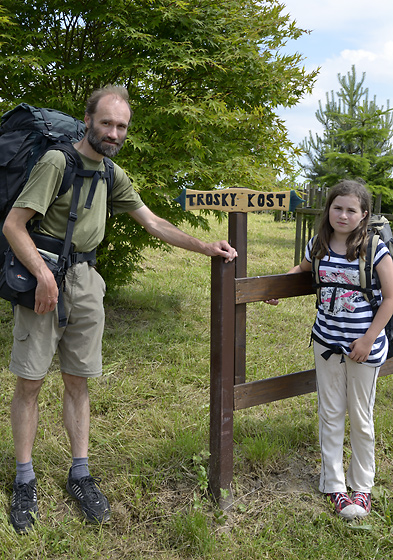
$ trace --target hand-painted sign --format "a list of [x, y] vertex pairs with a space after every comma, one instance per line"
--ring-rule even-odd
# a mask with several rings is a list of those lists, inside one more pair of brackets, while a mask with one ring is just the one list
[[297, 194], [294, 190], [278, 192], [267, 192], [255, 191], [243, 188], [231, 188], [222, 190], [202, 191], [187, 189], [183, 189], [181, 195], [174, 200], [182, 206], [183, 210], [216, 210], [230, 212], [255, 212], [265, 210], [281, 210], [294, 211], [298, 205], [304, 202]]

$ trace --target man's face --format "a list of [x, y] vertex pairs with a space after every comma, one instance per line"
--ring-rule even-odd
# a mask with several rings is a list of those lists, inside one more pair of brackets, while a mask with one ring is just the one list
[[130, 112], [128, 106], [123, 100], [112, 95], [107, 95], [101, 99], [98, 103], [96, 111], [93, 116], [87, 116], [85, 120], [88, 129], [86, 136], [90, 145], [98, 154], [112, 158], [118, 154], [126, 138], [130, 116]]

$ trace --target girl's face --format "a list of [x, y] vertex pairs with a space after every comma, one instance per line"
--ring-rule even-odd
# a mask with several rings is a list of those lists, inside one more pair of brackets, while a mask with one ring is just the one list
[[354, 195], [348, 195], [344, 196], [337, 196], [333, 201], [329, 209], [329, 221], [331, 226], [336, 233], [349, 234], [354, 230], [355, 230], [363, 218], [367, 215], [367, 211], [362, 212], [359, 199]]

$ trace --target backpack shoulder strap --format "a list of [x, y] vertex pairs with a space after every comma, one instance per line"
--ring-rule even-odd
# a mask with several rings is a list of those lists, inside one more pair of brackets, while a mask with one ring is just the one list
[[104, 157], [104, 160], [107, 185], [107, 194], [108, 200], [110, 197], [110, 208], [109, 215], [113, 217], [113, 195], [114, 173], [114, 164], [112, 160], [108, 157]]
[[369, 237], [366, 252], [366, 257], [365, 261], [359, 257], [359, 263], [360, 283], [364, 297], [370, 304], [374, 315], [375, 315], [378, 309], [378, 305], [372, 288], [372, 283], [373, 275], [375, 275], [378, 286], [379, 282], [376, 272], [374, 269], [374, 260], [380, 236], [378, 231], [371, 229], [369, 233]]
[[83, 164], [81, 159], [78, 153], [71, 142], [60, 142], [52, 145], [45, 153], [54, 150], [60, 151], [65, 155], [66, 165], [62, 181], [57, 197], [58, 197], [66, 193], [73, 183], [75, 179], [76, 171], [78, 168], [83, 170]]
[[[320, 259], [315, 256], [312, 256], [311, 264], [312, 280], [312, 287], [317, 290], [316, 291], [317, 299], [316, 304], [317, 308], [321, 302], [320, 279], [319, 273]], [[313, 244], [313, 248], [317, 237], [317, 236], [315, 236]]]
[[375, 231], [371, 230], [369, 236], [366, 252], [366, 259], [359, 258], [359, 263], [360, 285], [365, 291], [363, 292], [366, 300], [370, 303], [373, 298], [372, 285], [372, 281], [374, 269], [373, 268], [374, 260], [379, 239], [379, 235]]
[[114, 181], [114, 164], [111, 159], [104, 157], [105, 172], [84, 169], [82, 159], [72, 143], [68, 142], [60, 142], [53, 145], [46, 151], [53, 150], [58, 150], [63, 152], [66, 160], [66, 165], [63, 178], [57, 197], [65, 194], [74, 182], [76, 176], [87, 177], [93, 177], [93, 181], [86, 203], [85, 207], [90, 209], [98, 181], [101, 178], [106, 179], [107, 187], [107, 197], [111, 196], [111, 204], [110, 215], [113, 215], [112, 193]]
[[318, 258], [314, 256], [313, 255], [311, 264], [312, 280], [312, 286], [316, 289], [317, 301], [317, 307], [321, 302], [320, 279], [319, 274], [320, 259], [318, 259]]
[[107, 175], [106, 176], [108, 191], [108, 196], [112, 193], [114, 181], [114, 165], [113, 161], [109, 158], [108, 157], [104, 157], [104, 161], [105, 169]]

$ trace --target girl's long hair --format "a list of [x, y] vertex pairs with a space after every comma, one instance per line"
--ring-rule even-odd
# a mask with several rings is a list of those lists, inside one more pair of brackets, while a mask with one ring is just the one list
[[364, 185], [356, 181], [350, 180], [342, 180], [330, 189], [320, 224], [317, 238], [312, 249], [311, 255], [321, 260], [326, 254], [330, 259], [330, 252], [329, 245], [331, 236], [334, 230], [330, 224], [329, 217], [329, 211], [332, 204], [337, 196], [343, 196], [354, 195], [359, 201], [362, 213], [367, 212], [366, 216], [363, 218], [356, 229], [350, 233], [346, 241], [346, 260], [352, 261], [359, 257], [365, 258], [367, 245], [367, 227], [371, 211], [371, 197]]

